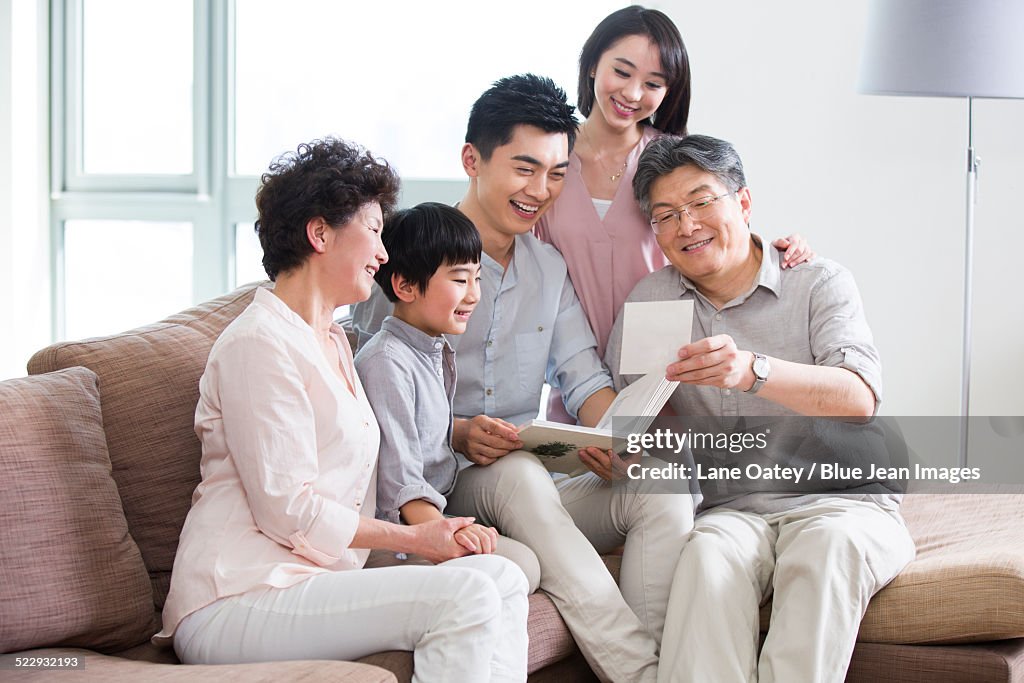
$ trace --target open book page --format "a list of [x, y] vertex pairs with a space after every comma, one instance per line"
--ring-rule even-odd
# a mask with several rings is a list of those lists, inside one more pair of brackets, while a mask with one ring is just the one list
[[672, 300], [649, 302], [626, 302], [624, 309], [622, 347], [619, 374], [637, 374], [664, 373], [667, 366], [678, 359], [678, 348], [690, 343], [693, 321], [693, 300]]
[[625, 388], [608, 408], [597, 427], [591, 428], [538, 420], [533, 420], [519, 428], [519, 438], [524, 444], [523, 448], [536, 454], [549, 470], [569, 474], [579, 473], [584, 466], [578, 457], [578, 450], [590, 446], [608, 450], [621, 450], [625, 448], [625, 437], [628, 433], [645, 431], [665, 404], [679, 382], [668, 382], [661, 373], [652, 373]]
[[540, 420], [533, 420], [519, 428], [519, 437], [523, 442], [523, 449], [534, 453], [544, 464], [549, 471], [573, 475], [587, 470], [577, 455], [580, 449], [592, 446], [606, 450], [613, 448], [613, 438], [610, 430], [599, 429]]

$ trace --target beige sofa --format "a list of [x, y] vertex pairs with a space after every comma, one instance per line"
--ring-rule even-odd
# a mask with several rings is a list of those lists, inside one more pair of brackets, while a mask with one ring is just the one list
[[[115, 336], [56, 344], [35, 354], [29, 363], [30, 377], [0, 382], [0, 575], [0, 654], [0, 680], [79, 681], [138, 680], [271, 680], [408, 681], [412, 663], [410, 653], [384, 652], [353, 662], [300, 661], [232, 666], [180, 666], [171, 651], [155, 649], [147, 640], [158, 628], [179, 533], [199, 476], [200, 445], [191, 428], [200, 377], [211, 345], [222, 330], [252, 299], [254, 286], [248, 286], [157, 323]], [[1024, 495], [919, 495], [906, 497], [904, 512], [918, 547], [918, 559], [875, 598], [863, 622], [848, 681], [1024, 681], [1024, 532], [1017, 531], [1024, 512]], [[530, 681], [594, 681], [548, 596], [540, 591], [530, 597]], [[75, 658], [85, 666], [67, 671], [19, 667], [15, 664], [58, 657]], [[617, 572], [617, 557], [606, 558], [611, 572]]]

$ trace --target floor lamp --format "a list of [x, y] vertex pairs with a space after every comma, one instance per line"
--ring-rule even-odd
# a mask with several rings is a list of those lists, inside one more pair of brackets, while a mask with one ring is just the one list
[[962, 422], [959, 457], [961, 467], [967, 464], [971, 348], [972, 264], [975, 195], [979, 160], [973, 148], [973, 98], [1024, 98], [1024, 0], [871, 0], [858, 90], [867, 94], [966, 98], [968, 117], [963, 335], [960, 397]]

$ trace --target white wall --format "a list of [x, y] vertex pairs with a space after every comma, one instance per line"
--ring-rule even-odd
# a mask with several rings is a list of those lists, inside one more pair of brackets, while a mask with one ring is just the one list
[[[868, 2], [864, 0], [843, 2], [734, 0], [725, 4], [676, 1], [650, 3], [674, 17], [688, 47], [694, 79], [690, 130], [731, 140], [743, 156], [754, 200], [753, 229], [769, 237], [797, 231], [806, 236], [818, 252], [849, 267], [856, 276], [884, 364], [885, 397], [882, 413], [893, 415], [953, 415], [959, 412], [967, 114], [965, 99], [875, 97], [855, 93]], [[976, 220], [974, 318], [971, 414], [1024, 416], [1024, 305], [1016, 292], [1024, 243], [1024, 218], [1016, 208], [1024, 189], [1024, 101], [981, 100], [974, 107], [975, 148], [982, 160]]]
[[25, 364], [32, 353], [50, 342], [49, 224], [47, 213], [48, 162], [47, 19], [47, 3], [30, 0], [0, 0], [0, 379], [25, 374]]
[[[886, 388], [883, 412], [892, 415], [952, 415], [958, 412], [962, 288], [966, 104], [963, 100], [861, 96], [854, 92], [868, 0], [842, 2], [734, 0], [725, 4], [673, 0], [649, 3], [673, 16], [686, 40], [695, 74], [691, 130], [733, 140], [744, 157], [755, 202], [753, 228], [769, 237], [799, 230], [821, 254], [845, 263], [856, 275], [884, 362]], [[49, 341], [48, 227], [40, 197], [45, 197], [45, 47], [32, 44], [45, 22], [45, 4], [24, 0], [0, 0], [0, 378], [23, 373], [28, 356]], [[1024, 195], [1024, 101], [986, 101], [975, 104], [975, 144], [982, 161], [977, 214], [972, 414], [1024, 415], [1024, 308], [1014, 292], [1024, 243], [1024, 219], [1015, 209], [1017, 197]]]

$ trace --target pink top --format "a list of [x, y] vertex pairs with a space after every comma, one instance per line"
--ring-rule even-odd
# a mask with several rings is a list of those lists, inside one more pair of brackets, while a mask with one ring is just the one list
[[372, 517], [375, 510], [375, 465], [380, 438], [378, 426], [353, 367], [351, 349], [340, 327], [331, 328], [347, 381], [331, 369], [310, 326], [270, 291], [260, 288], [249, 306], [223, 333], [212, 348], [200, 385], [200, 399], [196, 410], [195, 430], [202, 443], [201, 477], [182, 531], [163, 614], [163, 630], [153, 640], [170, 639], [183, 617], [219, 599], [266, 586], [289, 587], [319, 573], [362, 568], [370, 551], [349, 548], [361, 516]]
[[603, 358], [615, 318], [634, 286], [646, 275], [668, 264], [647, 219], [642, 213], [633, 196], [632, 183], [640, 154], [660, 132], [650, 127], [646, 127], [639, 143], [629, 154], [627, 164], [608, 212], [603, 220], [599, 217], [581, 174], [581, 161], [574, 151], [570, 156], [570, 164], [562, 194], [536, 225], [535, 234], [558, 249], [566, 262], [569, 274], [598, 344], [598, 354]]

